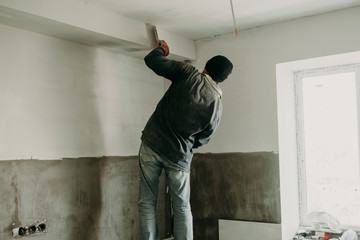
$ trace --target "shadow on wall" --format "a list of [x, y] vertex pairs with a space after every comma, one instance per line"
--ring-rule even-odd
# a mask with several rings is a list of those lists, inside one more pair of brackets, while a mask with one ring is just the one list
[[[66, 185], [62, 185], [63, 188], [61, 192], [65, 194], [69, 200], [68, 213], [65, 219], [65, 225], [63, 233], [68, 234], [65, 239], [98, 239], [98, 231], [101, 214], [102, 205], [101, 176], [100, 159], [67, 159], [62, 162], [63, 171], [61, 175], [62, 181]], [[69, 176], [64, 172], [69, 171]], [[64, 176], [68, 178], [65, 182]], [[64, 202], [58, 204], [64, 205]], [[76, 167], [73, 166], [75, 162]]]
[[[0, 239], [11, 239], [12, 228], [29, 225], [39, 219], [47, 219], [48, 233], [37, 235], [38, 240], [52, 239], [72, 240], [77, 239], [95, 240], [106, 239], [121, 239], [134, 240], [138, 239], [138, 223], [137, 206], [138, 184], [138, 166], [137, 157], [110, 157], [55, 160], [48, 161], [44, 160], [26, 160], [0, 161], [0, 207]], [[165, 236], [165, 194], [159, 196], [159, 206], [158, 210], [160, 233]], [[165, 192], [165, 183], [163, 178], [158, 192]]]

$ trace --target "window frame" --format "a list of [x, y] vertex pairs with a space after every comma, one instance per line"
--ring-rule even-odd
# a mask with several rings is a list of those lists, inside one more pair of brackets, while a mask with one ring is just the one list
[[[307, 209], [306, 180], [306, 165], [305, 154], [304, 131], [304, 117], [303, 104], [302, 83], [302, 79], [304, 78], [335, 74], [351, 72], [355, 72], [356, 78], [356, 91], [357, 105], [358, 127], [358, 141], [360, 145], [360, 63], [352, 63], [350, 64], [346, 64], [323, 67], [319, 68], [307, 69], [294, 72], [294, 93], [295, 100], [296, 138], [297, 153], [298, 187], [298, 193], [299, 221], [300, 225], [306, 222]], [[341, 225], [340, 228], [345, 230], [351, 228], [359, 228], [359, 226], [353, 225]], [[359, 170], [360, 173], [360, 167]]]

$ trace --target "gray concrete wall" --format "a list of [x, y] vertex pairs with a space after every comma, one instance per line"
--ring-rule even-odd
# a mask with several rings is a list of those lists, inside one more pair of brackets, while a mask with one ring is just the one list
[[[57, 160], [24, 160], [0, 161], [0, 210], [0, 239], [12, 239], [11, 232], [13, 228], [30, 224], [39, 219], [46, 219], [48, 227], [47, 233], [36, 236], [36, 239], [51, 239], [72, 240], [76, 239], [97, 240], [138, 240], [138, 218], [137, 209], [138, 179], [137, 156], [131, 157], [118, 157], [84, 158]], [[194, 220], [194, 237], [198, 240], [218, 240], [218, 219], [232, 219], [280, 223], [280, 203], [279, 192], [278, 155], [270, 152], [251, 153], [196, 154], [193, 159], [191, 175], [191, 201]], [[170, 211], [163, 173], [160, 185], [158, 211], [160, 232], [163, 239], [171, 230]]]
[[[32, 160], [0, 161], [0, 210], [0, 239], [5, 240], [12, 239], [12, 228], [30, 224], [39, 219], [46, 219], [48, 227], [47, 233], [38, 235], [33, 239], [73, 240], [77, 239], [96, 240], [107, 240], [118, 239], [127, 240], [138, 239], [138, 221], [137, 206], [138, 184], [139, 179], [137, 157], [119, 157], [85, 158], [45, 161], [47, 160]], [[159, 206], [158, 210], [160, 233], [165, 236], [165, 183], [163, 177], [160, 185]]]
[[279, 175], [278, 154], [270, 152], [259, 152], [255, 153], [234, 153], [212, 154], [198, 154], [194, 156], [191, 175], [191, 200], [194, 223], [194, 238], [198, 240], [206, 239], [209, 240], [219, 240], [218, 219], [223, 219], [240, 220], [262, 222], [277, 223], [281, 223], [280, 202], [280, 188]]

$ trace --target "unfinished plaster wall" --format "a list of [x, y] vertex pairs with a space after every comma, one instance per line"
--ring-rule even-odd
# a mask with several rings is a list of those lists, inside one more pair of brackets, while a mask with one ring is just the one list
[[[0, 161], [0, 169], [2, 173], [0, 177], [1, 188], [0, 201], [0, 239], [8, 240], [12, 238], [11, 231], [14, 227], [27, 226], [37, 220], [46, 219], [48, 228], [45, 234], [37, 235], [35, 239], [62, 239], [66, 240], [81, 239], [93, 240], [106, 239], [124, 239], [135, 240], [139, 238], [138, 231], [137, 202], [139, 176], [136, 157], [104, 157], [100, 158], [86, 158], [55, 160], [34, 160]], [[159, 229], [161, 236], [165, 238], [165, 184], [162, 176], [159, 192], [160, 192], [158, 213]]]
[[280, 213], [279, 178], [278, 155], [273, 153], [265, 152], [259, 152], [257, 153], [234, 153], [212, 154], [199, 154], [195, 155], [192, 166], [191, 182], [192, 186], [191, 202], [194, 221], [194, 238], [198, 239], [217, 240], [219, 235], [218, 224], [218, 219], [244, 220], [249, 221], [279, 223], [281, 222]]

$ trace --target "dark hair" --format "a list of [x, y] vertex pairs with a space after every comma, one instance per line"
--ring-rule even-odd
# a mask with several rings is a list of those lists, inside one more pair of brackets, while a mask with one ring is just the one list
[[217, 82], [223, 82], [229, 75], [232, 71], [233, 67], [233, 65], [230, 61], [230, 60], [223, 56], [219, 55], [217, 55], [206, 62], [205, 68], [207, 72], [212, 79]]

